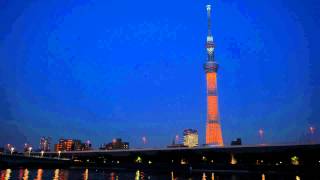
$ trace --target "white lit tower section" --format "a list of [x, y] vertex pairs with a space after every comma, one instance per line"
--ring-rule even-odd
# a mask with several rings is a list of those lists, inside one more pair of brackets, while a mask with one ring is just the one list
[[207, 11], [208, 23], [208, 33], [206, 43], [207, 57], [207, 61], [204, 65], [205, 73], [206, 71], [207, 91], [207, 110], [206, 133], [206, 144], [208, 145], [212, 145], [223, 146], [223, 142], [222, 133], [219, 117], [218, 105], [217, 82], [217, 75], [218, 65], [215, 60], [214, 55], [214, 49], [215, 47], [211, 31], [211, 5], [207, 5], [206, 7]]

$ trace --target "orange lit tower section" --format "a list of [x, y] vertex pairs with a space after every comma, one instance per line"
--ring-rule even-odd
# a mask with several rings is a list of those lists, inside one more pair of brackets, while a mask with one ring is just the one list
[[222, 133], [221, 127], [219, 119], [218, 103], [217, 88], [217, 75], [218, 65], [215, 61], [214, 56], [214, 50], [215, 44], [214, 46], [213, 38], [211, 32], [211, 5], [206, 5], [208, 20], [208, 33], [206, 43], [207, 56], [208, 55], [207, 61], [204, 65], [205, 73], [206, 71], [207, 91], [207, 110], [206, 133], [206, 144], [209, 145], [214, 145], [223, 146], [223, 142]]

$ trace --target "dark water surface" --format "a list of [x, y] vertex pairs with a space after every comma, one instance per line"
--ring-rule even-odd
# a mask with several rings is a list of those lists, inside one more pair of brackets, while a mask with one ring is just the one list
[[209, 172], [203, 173], [203, 172], [188, 174], [180, 174], [173, 172], [162, 173], [154, 172], [144, 172], [139, 170], [133, 171], [119, 171], [88, 169], [28, 169], [23, 168], [19, 169], [0, 169], [0, 180], [28, 180], [26, 179], [35, 180], [92, 180], [158, 180], [224, 180], [267, 180], [271, 179], [278, 180], [285, 180], [320, 179], [319, 177], [316, 177], [309, 174], [308, 177], [301, 175], [293, 174], [289, 174], [273, 172], [264, 173], [234, 172], [225, 172], [221, 171], [217, 172]]

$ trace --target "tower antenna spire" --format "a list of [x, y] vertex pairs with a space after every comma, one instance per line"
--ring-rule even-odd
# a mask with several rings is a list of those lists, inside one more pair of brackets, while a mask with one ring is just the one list
[[207, 12], [208, 26], [208, 31], [206, 43], [206, 48], [208, 56], [208, 61], [212, 61], [213, 63], [214, 59], [214, 46], [213, 37], [211, 31], [211, 5], [207, 4], [209, 5], [206, 5]]
[[207, 4], [209, 5], [206, 5], [207, 12], [208, 26], [208, 36], [209, 36], [213, 35], [211, 33], [211, 5]]

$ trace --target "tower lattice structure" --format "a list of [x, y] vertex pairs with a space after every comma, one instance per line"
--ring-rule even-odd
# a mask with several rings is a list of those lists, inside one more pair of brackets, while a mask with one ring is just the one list
[[207, 11], [208, 23], [208, 33], [206, 43], [207, 57], [207, 61], [204, 65], [205, 73], [206, 71], [207, 93], [207, 110], [206, 133], [206, 144], [209, 145], [214, 145], [223, 146], [223, 140], [221, 126], [219, 117], [218, 104], [217, 81], [217, 77], [218, 65], [215, 60], [214, 55], [215, 45], [213, 39], [213, 37], [211, 31], [211, 5], [207, 5], [206, 7]]

